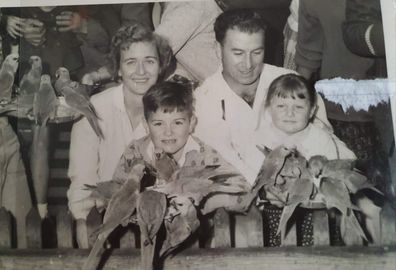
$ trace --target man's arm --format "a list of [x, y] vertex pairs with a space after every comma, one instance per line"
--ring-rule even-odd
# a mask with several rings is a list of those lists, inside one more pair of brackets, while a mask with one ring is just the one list
[[346, 19], [343, 24], [342, 28], [344, 41], [349, 50], [354, 53], [361, 56], [374, 56], [385, 57], [385, 52], [384, 37], [380, 1], [378, 0], [347, 0], [346, 5]]
[[298, 38], [296, 48], [296, 52], [295, 61], [297, 65], [297, 72], [299, 73], [307, 79], [310, 79], [313, 73], [320, 67], [322, 58], [322, 54], [324, 38], [324, 34], [321, 28], [319, 20], [312, 13], [309, 8], [309, 2], [307, 1], [301, 0], [299, 8]]

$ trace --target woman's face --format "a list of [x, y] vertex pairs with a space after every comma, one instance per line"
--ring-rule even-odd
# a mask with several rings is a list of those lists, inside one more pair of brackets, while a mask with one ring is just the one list
[[137, 95], [144, 95], [149, 88], [156, 83], [160, 72], [159, 58], [155, 44], [148, 42], [137, 42], [131, 44], [128, 49], [121, 50], [120, 59], [120, 67], [118, 73], [121, 76], [123, 83], [125, 89]]

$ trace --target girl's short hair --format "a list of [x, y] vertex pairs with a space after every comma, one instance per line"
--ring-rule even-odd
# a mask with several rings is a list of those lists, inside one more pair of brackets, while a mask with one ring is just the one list
[[187, 111], [190, 117], [193, 115], [194, 109], [194, 100], [192, 90], [187, 84], [175, 83], [177, 82], [164, 81], [153, 85], [145, 94], [143, 98], [144, 115], [147, 121], [151, 114], [156, 112], [159, 108], [166, 113], [174, 112], [175, 110], [179, 112], [183, 111]]
[[308, 100], [312, 109], [316, 104], [316, 92], [314, 86], [308, 82], [305, 78], [296, 74], [291, 73], [285, 74], [280, 76], [273, 80], [269, 87], [265, 103], [265, 107], [269, 107], [272, 100], [274, 96], [283, 97], [288, 97], [304, 99], [308, 99]]
[[141, 42], [148, 42], [154, 44], [157, 50], [159, 58], [159, 64], [160, 68], [159, 75], [159, 80], [165, 79], [168, 75], [172, 73], [175, 66], [175, 60], [173, 56], [172, 50], [167, 40], [163, 38], [149, 29], [149, 28], [142, 24], [138, 23], [128, 26], [124, 26], [119, 29], [112, 38], [108, 58], [112, 74], [115, 79], [118, 75], [118, 72], [120, 67], [121, 51], [126, 50], [134, 43]]

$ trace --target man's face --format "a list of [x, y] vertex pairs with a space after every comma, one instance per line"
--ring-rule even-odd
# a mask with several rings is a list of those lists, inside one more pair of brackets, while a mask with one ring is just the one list
[[137, 42], [130, 45], [128, 49], [124, 50], [121, 50], [120, 57], [120, 61], [119, 76], [121, 76], [125, 89], [137, 95], [143, 95], [150, 87], [156, 83], [160, 70], [158, 54], [155, 45], [149, 42]]
[[220, 45], [223, 68], [223, 74], [224, 78], [229, 85], [231, 89], [239, 89], [257, 82], [262, 70], [264, 55], [264, 32], [260, 31], [255, 33], [246, 33], [236, 29], [228, 29], [227, 31], [222, 45]]
[[179, 160], [183, 151], [182, 151], [187, 141], [189, 136], [193, 130], [196, 122], [194, 116], [190, 117], [189, 113], [185, 111], [178, 112], [176, 109], [172, 112], [165, 112], [159, 108], [155, 113], [151, 113], [147, 121], [150, 136], [153, 143], [155, 147], [163, 150], [167, 153], [173, 155], [174, 160]]
[[311, 106], [308, 99], [303, 99], [296, 97], [294, 98], [290, 96], [283, 97], [281, 96], [274, 96], [271, 101], [269, 109], [273, 124], [279, 129], [289, 135], [296, 133], [306, 128], [311, 117], [313, 116], [314, 110]]

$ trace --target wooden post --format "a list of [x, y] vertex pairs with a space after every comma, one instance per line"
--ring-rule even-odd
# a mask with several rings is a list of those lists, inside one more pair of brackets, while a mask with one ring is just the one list
[[327, 211], [326, 209], [320, 209], [313, 211], [313, 228], [314, 246], [326, 246], [330, 245], [329, 228], [329, 221]]
[[57, 239], [58, 247], [59, 248], [72, 248], [73, 246], [73, 219], [67, 208], [62, 208], [58, 214], [56, 218]]
[[42, 248], [42, 234], [41, 225], [42, 221], [37, 209], [33, 206], [27, 215], [26, 220], [26, 227], [27, 247], [30, 248]]
[[212, 242], [212, 246], [210, 247], [217, 247], [215, 248], [224, 247], [231, 247], [231, 238], [230, 225], [230, 221], [229, 214], [222, 208], [217, 210], [214, 216], [214, 238]]
[[235, 214], [235, 247], [263, 247], [263, 226], [262, 215], [260, 211], [254, 206], [252, 206], [247, 214], [248, 215], [243, 215]]
[[12, 246], [12, 233], [11, 218], [11, 214], [3, 207], [1, 207], [0, 210], [0, 248], [11, 248]]
[[380, 232], [381, 230], [380, 236], [380, 244], [383, 245], [392, 245], [396, 244], [396, 214], [395, 210], [390, 207], [390, 205], [386, 204], [383, 208], [381, 212], [380, 219]]
[[97, 235], [95, 235], [95, 232], [97, 232], [97, 230], [102, 224], [103, 220], [102, 216], [98, 211], [96, 207], [93, 207], [89, 213], [87, 217], [86, 223], [87, 231], [87, 235], [88, 243], [89, 247], [92, 247], [95, 242], [97, 238]]
[[349, 246], [358, 245], [363, 245], [363, 239], [357, 233], [352, 225], [348, 221], [346, 222], [345, 235], [342, 236], [344, 243]]
[[86, 220], [82, 219], [77, 219], [76, 222], [76, 237], [79, 249], [87, 249], [89, 248], [88, 239], [88, 235], [87, 231]]
[[287, 226], [288, 228], [286, 232], [285, 239], [283, 240], [281, 245], [284, 246], [297, 246], [297, 226], [295, 220], [290, 220], [294, 222], [290, 225], [290, 227]]

